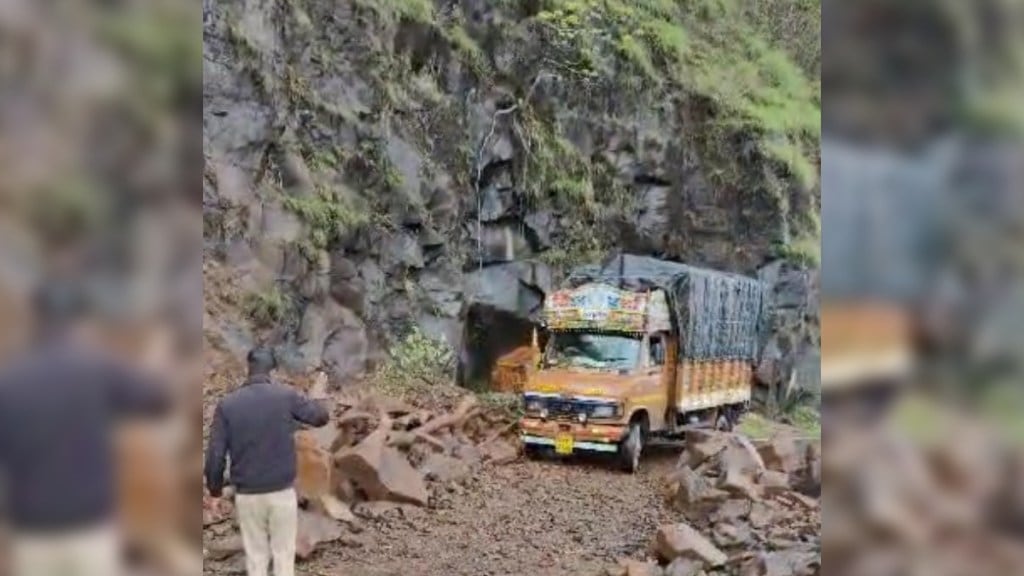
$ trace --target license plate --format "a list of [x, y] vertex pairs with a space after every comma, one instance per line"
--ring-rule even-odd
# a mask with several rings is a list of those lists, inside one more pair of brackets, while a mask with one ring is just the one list
[[571, 435], [564, 434], [556, 436], [555, 441], [555, 450], [556, 454], [563, 454], [565, 455], [572, 454], [574, 445], [574, 441]]

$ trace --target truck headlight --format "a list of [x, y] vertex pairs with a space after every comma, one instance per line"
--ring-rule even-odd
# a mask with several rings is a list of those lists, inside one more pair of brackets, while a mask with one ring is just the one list
[[615, 418], [618, 414], [618, 406], [613, 404], [602, 404], [592, 408], [590, 416], [594, 418]]
[[544, 407], [544, 404], [543, 400], [537, 399], [526, 399], [524, 403], [524, 408], [527, 413], [537, 413], [542, 411]]

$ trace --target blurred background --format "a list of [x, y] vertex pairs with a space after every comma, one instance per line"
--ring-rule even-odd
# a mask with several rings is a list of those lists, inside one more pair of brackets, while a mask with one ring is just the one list
[[1021, 277], [1024, 186], [1021, 142], [1024, 92], [1024, 3], [1014, 0], [948, 1], [826, 0], [823, 4], [823, 237], [822, 362], [827, 523], [822, 528], [826, 574], [907, 574], [976, 575], [1024, 572], [1024, 425], [1024, 284]]
[[121, 0], [98, 2], [40, 2], [33, 0], [0, 0], [0, 373], [32, 353], [33, 318], [27, 301], [36, 286], [57, 280], [76, 286], [89, 303], [89, 343], [127, 366], [155, 373], [173, 391], [175, 410], [170, 419], [118, 429], [120, 524], [130, 552], [132, 573], [200, 574], [201, 424], [199, 409], [202, 374], [200, 333], [202, 320], [201, 117], [201, 7], [196, 0]]

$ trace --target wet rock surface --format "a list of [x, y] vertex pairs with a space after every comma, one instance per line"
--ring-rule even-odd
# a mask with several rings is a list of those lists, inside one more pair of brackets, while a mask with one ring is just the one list
[[[817, 186], [804, 186], [761, 154], [746, 132], [728, 140], [744, 161], [724, 168], [700, 149], [703, 112], [659, 95], [623, 89], [609, 78], [583, 87], [568, 74], [544, 67], [552, 52], [534, 13], [522, 13], [510, 4], [470, 2], [436, 9], [431, 23], [397, 9], [406, 3], [315, 0], [287, 8], [265, 2], [226, 0], [204, 8], [204, 157], [210, 167], [204, 186], [207, 256], [246, 271], [243, 290], [258, 294], [279, 289], [291, 305], [268, 337], [275, 345], [300, 347], [295, 369], [326, 366], [337, 381], [355, 379], [375, 361], [367, 351], [392, 345], [414, 325], [457, 350], [464, 345], [459, 327], [469, 309], [479, 305], [533, 321], [543, 294], [571, 267], [605, 257], [619, 249], [750, 274], [777, 256], [775, 245], [808, 233], [819, 203]], [[805, 352], [798, 276], [769, 273], [782, 280], [777, 294], [790, 312], [779, 319], [789, 334], [773, 344], [781, 381]], [[305, 338], [298, 327], [312, 314], [323, 319], [315, 337]], [[325, 313], [327, 299], [352, 312], [358, 322]], [[717, 181], [725, 171], [732, 177], [728, 184]], [[466, 59], [479, 49], [481, 62]]]

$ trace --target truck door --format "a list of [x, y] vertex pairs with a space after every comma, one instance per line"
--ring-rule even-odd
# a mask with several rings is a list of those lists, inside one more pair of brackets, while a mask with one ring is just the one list
[[663, 430], [665, 426], [671, 386], [670, 376], [672, 364], [671, 340], [667, 333], [660, 332], [650, 335], [648, 348], [649, 356], [647, 363], [648, 367], [648, 373], [651, 377], [649, 386], [645, 387], [644, 396], [648, 399], [644, 403], [648, 408], [651, 430]]

